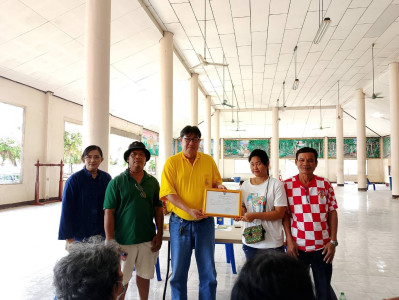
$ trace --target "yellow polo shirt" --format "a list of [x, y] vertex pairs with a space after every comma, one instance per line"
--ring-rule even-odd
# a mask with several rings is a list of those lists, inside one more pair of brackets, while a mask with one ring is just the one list
[[[197, 155], [193, 165], [190, 162], [183, 154], [183, 152], [179, 152], [179, 153], [168, 158], [164, 166], [161, 180], [160, 195], [160, 199], [163, 199], [166, 195], [175, 194], [179, 195], [188, 206], [192, 208], [199, 209], [203, 209], [203, 200], [205, 188], [209, 188], [216, 187], [222, 183], [222, 179], [215, 163], [212, 157], [201, 152], [197, 152]], [[167, 209], [173, 212], [180, 217], [187, 220], [193, 220], [192, 216], [169, 202], [167, 204]]]

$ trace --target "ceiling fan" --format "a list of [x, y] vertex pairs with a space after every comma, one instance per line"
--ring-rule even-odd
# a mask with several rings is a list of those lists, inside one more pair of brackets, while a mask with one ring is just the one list
[[320, 100], [320, 110], [319, 108], [320, 114], [320, 127], [316, 128], [313, 129], [318, 130], [322, 130], [327, 129], [332, 127], [323, 127], [322, 124], [322, 119], [321, 104], [321, 98]]
[[206, 31], [207, 27], [206, 23], [206, 0], [204, 2], [205, 6], [205, 10], [204, 27], [204, 55], [202, 56], [201, 54], [197, 53], [197, 55], [200, 61], [200, 63], [192, 67], [191, 69], [194, 69], [198, 67], [203, 66], [205, 67], [209, 65], [218, 66], [222, 66], [224, 67], [229, 65], [224, 63], [219, 63], [211, 62], [207, 61], [206, 54], [207, 43], [206, 42]]
[[[230, 129], [233, 131], [237, 131], [235, 132], [242, 131], [247, 131], [244, 129], [239, 129], [239, 124], [240, 122], [238, 116], [238, 108], [236, 111], [237, 115], [236, 116], [237, 122], [236, 120], [237, 125], [236, 129]], [[232, 111], [232, 123], [234, 123], [233, 114], [233, 108]], [[233, 88], [232, 96], [234, 96], [234, 85]], [[236, 98], [237, 104], [238, 107], [238, 102]], [[232, 98], [232, 102], [233, 100], [235, 98]]]
[[233, 131], [237, 131], [235, 132], [242, 131], [247, 131], [244, 129], [239, 129], [239, 123], [240, 121], [238, 119], [238, 109], [237, 112], [237, 120], [236, 125], [237, 123], [236, 129], [230, 129]]
[[[219, 105], [226, 106], [232, 108], [235, 106], [231, 104], [229, 104], [227, 99], [225, 99], [225, 67], [223, 67], [223, 97], [222, 95], [223, 100], [221, 104], [217, 104], [215, 105]], [[234, 97], [233, 88], [233, 84], [232, 87], [232, 98], [231, 98], [233, 102], [233, 95]]]
[[372, 52], [372, 80], [373, 92], [371, 97], [367, 97], [373, 99], [381, 98], [385, 98], [383, 97], [378, 95], [381, 93], [375, 93], [374, 88], [375, 79], [374, 68], [374, 45], [376, 44], [372, 43], [372, 48], [371, 46]]

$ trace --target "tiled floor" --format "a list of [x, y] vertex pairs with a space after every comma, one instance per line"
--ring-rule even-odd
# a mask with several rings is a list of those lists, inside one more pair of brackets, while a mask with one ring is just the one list
[[[399, 200], [392, 200], [390, 190], [382, 185], [377, 185], [377, 191], [357, 192], [357, 186], [349, 184], [344, 187], [335, 187], [339, 205], [339, 245], [335, 259], [332, 285], [337, 293], [344, 291], [348, 300], [382, 299], [399, 295]], [[52, 270], [55, 262], [66, 253], [64, 249], [64, 242], [57, 240], [58, 225], [60, 213], [60, 202], [37, 207], [33, 206], [0, 211], [0, 299], [53, 299]], [[216, 261], [218, 277], [217, 299], [229, 299], [231, 289], [237, 276], [231, 273], [231, 268], [225, 261], [224, 245], [216, 245]], [[166, 269], [167, 243], [163, 244], [160, 255], [162, 281], [157, 283], [156, 279], [151, 281], [150, 299], [162, 299], [164, 280]], [[195, 260], [193, 257], [188, 283], [189, 299], [198, 299], [198, 279]], [[235, 252], [237, 269], [238, 273], [246, 259], [239, 245], [235, 245]], [[139, 299], [133, 278], [125, 300]], [[170, 299], [169, 285], [166, 298]]]

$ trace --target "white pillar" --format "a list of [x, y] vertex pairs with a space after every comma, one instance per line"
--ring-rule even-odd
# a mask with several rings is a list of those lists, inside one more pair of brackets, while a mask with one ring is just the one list
[[336, 163], [337, 181], [337, 185], [340, 186], [344, 186], [344, 147], [343, 140], [344, 142], [343, 135], [343, 110], [341, 106], [337, 104], [337, 108], [336, 110], [337, 114], [336, 125]]
[[213, 125], [214, 131], [213, 139], [214, 145], [214, 149], [213, 156], [217, 167], [219, 167], [220, 149], [219, 145], [220, 133], [220, 111], [218, 110], [216, 110], [214, 116], [214, 127]]
[[324, 140], [324, 150], [323, 148], [324, 156], [325, 168], [325, 172], [324, 176], [327, 180], [329, 177], [329, 167], [328, 150], [328, 137], [325, 137]]
[[[161, 116], [159, 134], [160, 145], [159, 148], [159, 167], [162, 171], [167, 158], [173, 154], [173, 102], [173, 34], [170, 32], [164, 32], [164, 36], [160, 41], [160, 80], [161, 92], [160, 96]], [[159, 172], [160, 176], [163, 172]]]
[[[59, 163], [62, 158], [63, 161], [63, 156], [57, 161], [52, 161], [52, 153], [54, 153], [52, 146], [54, 142], [51, 137], [51, 133], [54, 126], [51, 121], [51, 116], [53, 113], [52, 105], [53, 103], [53, 92], [47, 91], [45, 95], [45, 103], [44, 107], [45, 111], [45, 123], [46, 131], [44, 137], [44, 161], [41, 161], [41, 163]], [[56, 177], [55, 169], [57, 169], [59, 175], [59, 168], [51, 167], [45, 167], [41, 169], [45, 172], [41, 172], [40, 185], [41, 185], [40, 190], [44, 191], [43, 199], [48, 200], [50, 197], [51, 192], [50, 189], [50, 183], [54, 184], [58, 181], [53, 179], [60, 176]]]
[[207, 95], [205, 99], [205, 118], [204, 123], [205, 127], [204, 138], [204, 153], [210, 155], [211, 153], [211, 96]]
[[109, 90], [110, 68], [110, 31], [111, 9], [111, 0], [98, 1], [94, 0], [86, 0], [86, 15], [85, 19], [86, 23], [85, 33], [86, 39], [85, 43], [86, 77], [85, 96], [83, 108], [83, 148], [93, 144], [100, 146], [103, 152], [104, 158], [101, 169], [108, 171], [109, 147]]
[[365, 95], [361, 88], [356, 90], [356, 111], [357, 143], [357, 153], [358, 175], [358, 191], [367, 191], [366, 172], [366, 142], [365, 119]]
[[273, 107], [272, 110], [272, 133], [270, 153], [271, 159], [271, 174], [274, 178], [279, 179], [279, 120], [278, 122], [279, 115], [279, 111], [278, 107]]
[[194, 73], [191, 74], [190, 85], [190, 125], [193, 126], [198, 126], [198, 74]]
[[399, 62], [394, 62], [389, 65], [390, 81], [390, 112], [391, 132], [390, 136], [391, 142], [391, 165], [392, 187], [392, 198], [399, 198]]
[[219, 171], [222, 178], [224, 178], [224, 140], [225, 139], [221, 138], [221, 158], [219, 167]]

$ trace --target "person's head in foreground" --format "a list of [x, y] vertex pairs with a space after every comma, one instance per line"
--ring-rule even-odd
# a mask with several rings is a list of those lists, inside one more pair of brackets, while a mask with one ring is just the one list
[[294, 299], [298, 300], [315, 300], [315, 298], [309, 273], [304, 265], [296, 259], [283, 253], [272, 251], [265, 251], [260, 253], [252, 259], [248, 260], [243, 267], [232, 290], [231, 296], [231, 300], [252, 300], [256, 299], [275, 300], [290, 300]]
[[68, 255], [59, 260], [54, 267], [54, 272], [53, 283], [55, 287], [57, 300], [78, 300], [82, 299], [109, 300], [114, 300], [118, 299], [120, 295], [124, 293], [124, 287], [122, 284], [122, 279], [123, 275], [120, 269], [120, 249], [118, 243], [111, 241], [105, 244], [100, 235], [90, 238], [88, 242], [76, 242], [71, 245]]

